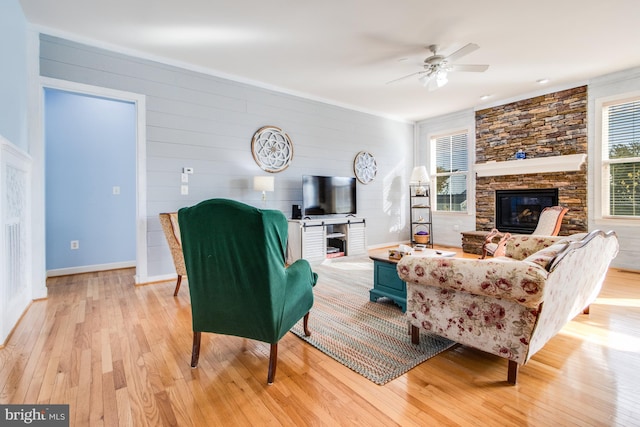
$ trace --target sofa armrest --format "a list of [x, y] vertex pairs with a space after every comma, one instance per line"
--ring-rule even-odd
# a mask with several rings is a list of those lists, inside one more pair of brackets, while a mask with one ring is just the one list
[[398, 262], [397, 269], [399, 277], [406, 282], [408, 288], [413, 284], [438, 287], [444, 290], [448, 289], [466, 292], [471, 294], [487, 296], [511, 300], [530, 308], [536, 308], [542, 302], [544, 285], [549, 273], [542, 267], [535, 263], [502, 257], [487, 260], [456, 258], [405, 256]]

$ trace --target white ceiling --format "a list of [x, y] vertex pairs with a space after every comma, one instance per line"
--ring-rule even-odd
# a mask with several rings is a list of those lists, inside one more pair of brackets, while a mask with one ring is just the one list
[[[178, 65], [371, 113], [413, 121], [542, 91], [537, 79], [549, 78], [548, 87], [561, 88], [586, 83], [590, 78], [640, 65], [640, 2], [636, 0], [493, 0], [489, 1], [467, 0], [440, 1], [424, 0], [237, 0], [233, 2], [220, 0], [20, 0], [27, 19], [41, 31]], [[439, 44], [440, 54], [448, 55], [471, 41], [481, 47], [455, 63], [464, 64], [490, 64], [485, 73], [450, 73], [448, 85], [430, 93], [414, 77], [390, 85], [386, 82], [420, 70], [422, 62], [430, 53], [425, 46]]]

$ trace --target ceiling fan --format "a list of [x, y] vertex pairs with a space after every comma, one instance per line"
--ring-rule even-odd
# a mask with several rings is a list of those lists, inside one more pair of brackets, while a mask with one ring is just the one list
[[431, 45], [427, 48], [434, 54], [424, 60], [422, 65], [424, 69], [388, 82], [387, 84], [394, 83], [409, 78], [413, 76], [417, 76], [419, 81], [430, 91], [440, 88], [448, 83], [448, 73], [461, 71], [468, 72], [483, 72], [487, 70], [490, 65], [485, 65], [453, 64], [454, 61], [478, 49], [478, 45], [473, 43], [469, 43], [447, 57], [437, 54], [438, 45]]

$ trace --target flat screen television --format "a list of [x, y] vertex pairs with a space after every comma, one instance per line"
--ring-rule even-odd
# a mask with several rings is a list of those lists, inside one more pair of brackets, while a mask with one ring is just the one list
[[303, 216], [349, 214], [355, 215], [357, 211], [356, 206], [356, 179], [353, 177], [337, 177], [315, 176], [304, 175], [303, 178]]

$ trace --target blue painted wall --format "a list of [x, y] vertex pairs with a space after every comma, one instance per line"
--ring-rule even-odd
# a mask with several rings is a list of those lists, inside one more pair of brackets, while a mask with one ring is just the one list
[[[135, 261], [136, 170], [136, 113], [134, 104], [71, 93], [47, 88], [45, 92], [46, 221], [46, 265], [49, 270]], [[79, 249], [71, 250], [71, 240], [79, 240]], [[120, 187], [120, 195], [113, 195], [113, 186]]]
[[27, 80], [28, 76], [27, 67], [27, 23], [18, 0], [1, 0], [0, 6], [0, 134], [14, 144], [26, 151], [28, 147], [27, 130]]

